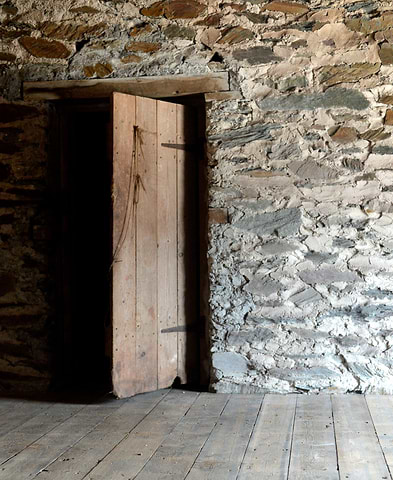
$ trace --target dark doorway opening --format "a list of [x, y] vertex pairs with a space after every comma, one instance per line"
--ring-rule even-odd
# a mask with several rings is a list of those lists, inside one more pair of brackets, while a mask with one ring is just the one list
[[106, 347], [107, 341], [106, 335], [110, 322], [110, 278], [109, 274], [111, 258], [111, 158], [108, 139], [110, 120], [109, 105], [94, 103], [57, 105], [57, 113], [59, 124], [58, 138], [60, 147], [60, 182], [61, 212], [59, 220], [60, 233], [59, 244], [59, 309], [63, 320], [60, 329], [60, 343], [57, 361], [58, 367], [58, 384], [65, 388], [92, 389], [110, 389], [110, 353]]

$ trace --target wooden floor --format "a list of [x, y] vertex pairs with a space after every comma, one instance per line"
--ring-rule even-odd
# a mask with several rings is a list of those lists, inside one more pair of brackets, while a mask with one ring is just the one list
[[174, 480], [237, 479], [342, 480], [346, 479], [365, 480], [392, 479], [393, 465], [393, 396], [329, 395], [233, 395], [201, 393], [177, 390], [163, 390], [138, 396], [128, 400], [116, 400], [110, 397], [86, 401], [37, 401], [0, 398], [0, 480], [22, 480], [26, 479], [53, 480], [83, 479], [96, 480]]

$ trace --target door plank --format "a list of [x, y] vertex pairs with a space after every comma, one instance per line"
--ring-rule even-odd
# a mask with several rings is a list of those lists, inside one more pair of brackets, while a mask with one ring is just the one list
[[197, 123], [193, 109], [182, 105], [177, 105], [177, 145], [186, 145], [185, 149], [177, 149], [178, 209], [177, 213], [178, 223], [178, 325], [179, 329], [178, 340], [178, 375], [182, 383], [192, 383], [197, 381], [199, 376], [199, 360], [198, 312], [198, 294], [199, 288], [198, 263], [194, 261], [199, 257], [198, 243], [199, 233], [199, 226], [198, 209], [196, 203], [198, 184], [198, 159], [191, 149], [195, 148]]
[[245, 456], [238, 478], [240, 480], [254, 480], [256, 477], [259, 480], [283, 480], [287, 479], [294, 420], [296, 407], [296, 395], [290, 395], [286, 396], [282, 395], [267, 394], [264, 398], [262, 409], [257, 421], [249, 444]]
[[391, 478], [387, 467], [373, 426], [372, 419], [368, 410], [364, 395], [338, 395], [332, 397], [334, 422], [337, 446], [339, 470], [341, 478], [361, 480]]
[[123, 403], [119, 402], [119, 407], [79, 441], [65, 452], [51, 464], [46, 467], [45, 471], [39, 474], [37, 478], [44, 480], [50, 478], [50, 480], [63, 480], [67, 478], [78, 480], [83, 478], [123, 440], [168, 394], [169, 390], [158, 391], [136, 396], [129, 399]]
[[89, 480], [124, 480], [124, 478], [134, 478], [174, 428], [196, 400], [199, 394], [192, 392], [184, 392], [177, 390], [170, 392], [160, 404], [119, 444], [94, 468], [93, 468], [85, 478]]
[[158, 388], [157, 307], [157, 214], [157, 102], [151, 99], [136, 97], [136, 122], [138, 129], [137, 150], [138, 174], [140, 178], [140, 184], [137, 203], [136, 222], [136, 352], [135, 374], [137, 385], [137, 393], [151, 391]]
[[211, 480], [215, 479], [229, 480], [236, 479], [259, 412], [263, 399], [263, 395], [233, 395], [230, 399], [212, 432], [186, 478], [189, 480]]
[[177, 220], [176, 216], [177, 204], [177, 179], [176, 150], [162, 146], [163, 143], [170, 144], [176, 143], [176, 105], [172, 103], [159, 101], [157, 105], [157, 153], [157, 195], [158, 261], [157, 266], [158, 288], [157, 306], [158, 332], [158, 388], [165, 388], [172, 384], [177, 375], [177, 344], [178, 334], [174, 329], [177, 325]]
[[366, 395], [366, 400], [373, 422], [374, 427], [384, 454], [385, 460], [389, 468], [390, 472], [393, 472], [393, 395]]
[[118, 93], [114, 93], [112, 101], [113, 145], [113, 189], [112, 193], [113, 209], [113, 249], [112, 282], [112, 377], [114, 394], [121, 398], [133, 395], [138, 391], [135, 378], [136, 358], [136, 331], [135, 308], [136, 288], [135, 235], [133, 222], [134, 214], [129, 203], [134, 199], [130, 192], [134, 179], [132, 152], [134, 148], [134, 137], [133, 130], [136, 123], [135, 115], [136, 107], [134, 97]]
[[221, 395], [201, 394], [185, 416], [180, 421], [174, 429], [163, 442], [154, 454], [135, 478], [137, 480], [183, 480], [186, 476], [203, 446], [216, 424], [220, 420], [223, 410], [229, 399], [229, 395]]
[[296, 414], [288, 480], [339, 480], [336, 449], [332, 413], [332, 408], [330, 396], [326, 395], [311, 396], [305, 395], [299, 395], [297, 401]]

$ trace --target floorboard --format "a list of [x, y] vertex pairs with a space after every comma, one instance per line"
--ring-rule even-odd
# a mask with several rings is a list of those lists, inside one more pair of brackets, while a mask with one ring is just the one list
[[254, 429], [238, 478], [240, 480], [263, 480], [267, 479], [272, 480], [282, 480], [287, 479], [296, 406], [296, 395], [272, 395], [270, 394], [265, 396], [260, 414]]
[[290, 459], [290, 464], [288, 480], [339, 480], [334, 430], [333, 423], [331, 398], [327, 395], [320, 395], [316, 396], [302, 395], [297, 398], [296, 414]]
[[378, 395], [367, 395], [366, 398], [367, 403], [373, 422], [376, 433], [384, 455], [384, 457], [391, 474], [393, 473], [393, 396], [389, 395], [384, 396]]
[[90, 480], [123, 480], [126, 478], [134, 478], [143, 468], [165, 439], [172, 431], [198, 398], [199, 394], [194, 392], [185, 392], [178, 390], [174, 390], [169, 393], [156, 408], [152, 410], [148, 416], [141, 421], [137, 427], [127, 436], [94, 468], [83, 478]]
[[67, 478], [78, 480], [85, 477], [97, 465], [155, 408], [168, 394], [170, 390], [161, 390], [159, 391], [136, 396], [124, 402], [115, 400], [115, 402], [119, 402], [119, 407], [93, 429], [55, 460], [45, 468], [46, 472], [41, 472], [37, 477], [38, 479], [63, 480]]
[[332, 397], [335, 432], [337, 446], [339, 470], [341, 479], [356, 480], [364, 480], [391, 479], [391, 477], [382, 452], [364, 396], [360, 395], [338, 395]]
[[168, 435], [154, 454], [135, 478], [137, 480], [183, 480], [187, 474], [215, 426], [217, 422], [221, 422], [221, 415], [230, 396], [218, 394], [213, 396], [209, 394], [201, 394], [184, 417], [183, 416], [172, 432]]
[[233, 395], [230, 399], [218, 421], [186, 478], [189, 480], [219, 480], [224, 479], [229, 480], [236, 479], [252, 432], [263, 401], [263, 395]]
[[251, 480], [392, 480], [393, 458], [393, 396], [364, 395], [258, 395], [216, 394], [167, 389], [135, 396], [129, 399], [117, 400], [110, 396], [102, 397], [68, 398], [37, 401], [0, 398], [0, 480]]

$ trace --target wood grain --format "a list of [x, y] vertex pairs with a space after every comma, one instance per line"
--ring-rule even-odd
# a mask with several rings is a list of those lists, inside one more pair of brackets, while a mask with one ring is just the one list
[[333, 424], [331, 399], [329, 395], [325, 395], [311, 396], [305, 395], [298, 397], [297, 402], [293, 439], [288, 480], [339, 480], [335, 440]]
[[391, 478], [382, 452], [364, 396], [360, 395], [338, 395], [332, 397], [335, 432], [336, 437], [340, 478], [352, 480], [389, 479]]
[[153, 98], [161, 98], [203, 93], [224, 91], [229, 90], [228, 72], [218, 72], [213, 74], [193, 76], [180, 75], [151, 77], [140, 77], [117, 79], [87, 80], [78, 80], [35, 82], [23, 82], [23, 95], [25, 100], [53, 100], [79, 98], [98, 98], [109, 97], [113, 92], [117, 92]]
[[296, 395], [289, 396], [269, 394], [265, 396], [261, 412], [259, 416], [242, 465], [238, 478], [240, 480], [254, 480], [256, 477], [259, 480], [286, 480], [287, 478], [289, 464], [296, 405]]
[[177, 326], [177, 218], [176, 214], [177, 204], [177, 177], [176, 150], [171, 148], [163, 147], [162, 144], [176, 144], [176, 105], [171, 103], [159, 101], [157, 105], [157, 231], [158, 238], [157, 267], [157, 287], [158, 355], [158, 388], [164, 388], [170, 386], [177, 376], [177, 345], [178, 333], [172, 329]]
[[135, 309], [136, 287], [136, 239], [133, 212], [129, 210], [129, 202], [133, 200], [133, 196], [129, 193], [133, 181], [132, 154], [134, 147], [134, 137], [133, 130], [136, 123], [136, 102], [135, 97], [118, 93], [114, 93], [112, 102], [113, 144], [113, 180], [112, 184], [113, 218], [113, 234], [112, 297], [112, 380], [114, 392], [118, 397], [125, 397], [133, 395], [138, 392], [138, 388], [135, 377], [136, 359], [136, 313]]

